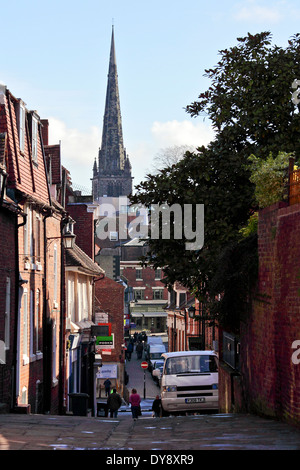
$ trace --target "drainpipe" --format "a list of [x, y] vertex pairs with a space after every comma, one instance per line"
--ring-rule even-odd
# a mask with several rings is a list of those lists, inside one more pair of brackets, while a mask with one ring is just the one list
[[66, 303], [65, 270], [65, 250], [63, 240], [63, 231], [65, 226], [68, 222], [68, 218], [63, 218], [61, 221], [61, 271], [60, 280], [61, 278], [60, 287], [61, 297], [60, 308], [60, 321], [59, 344], [59, 407], [58, 411], [61, 415], [65, 413], [66, 404], [65, 401], [65, 388], [66, 366]]
[[43, 289], [43, 413], [50, 413], [51, 403], [51, 388], [52, 384], [51, 371], [51, 355], [49, 358], [49, 354], [51, 354], [51, 348], [49, 344], [49, 323], [50, 318], [47, 312], [47, 245], [46, 222], [47, 218], [51, 217], [53, 211], [49, 210], [45, 215], [43, 219], [44, 231], [44, 266]]

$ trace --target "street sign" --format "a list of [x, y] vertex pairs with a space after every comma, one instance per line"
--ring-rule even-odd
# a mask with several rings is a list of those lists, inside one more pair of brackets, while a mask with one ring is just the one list
[[141, 367], [144, 369], [147, 369], [148, 367], [148, 363], [144, 361], [141, 363]]

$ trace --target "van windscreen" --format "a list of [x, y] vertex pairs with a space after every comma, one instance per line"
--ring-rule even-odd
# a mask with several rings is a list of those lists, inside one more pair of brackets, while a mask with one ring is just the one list
[[166, 364], [165, 373], [168, 375], [178, 374], [185, 373], [209, 373], [218, 371], [217, 358], [211, 355], [194, 355], [192, 356], [187, 356], [171, 357], [167, 359]]

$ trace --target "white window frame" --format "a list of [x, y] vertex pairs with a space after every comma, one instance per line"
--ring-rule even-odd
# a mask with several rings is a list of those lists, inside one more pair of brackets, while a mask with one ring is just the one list
[[67, 297], [68, 313], [68, 317], [71, 321], [75, 322], [76, 320], [76, 315], [75, 294], [75, 281], [74, 274], [69, 273], [68, 275], [67, 286]]
[[29, 348], [29, 355], [32, 360], [34, 357], [34, 334], [35, 314], [35, 309], [34, 294], [34, 290], [30, 288], [30, 304], [29, 308], [30, 316], [29, 314], [30, 322], [29, 326], [30, 328]]
[[23, 365], [25, 365], [29, 363], [28, 350], [28, 293], [27, 289], [24, 289], [23, 298], [23, 333], [22, 338], [23, 336]]
[[136, 280], [143, 280], [143, 272], [142, 268], [136, 268]]
[[36, 311], [35, 322], [35, 328], [36, 346], [36, 353], [38, 353], [40, 352], [39, 345], [39, 334], [40, 310], [40, 289], [36, 289], [35, 307]]

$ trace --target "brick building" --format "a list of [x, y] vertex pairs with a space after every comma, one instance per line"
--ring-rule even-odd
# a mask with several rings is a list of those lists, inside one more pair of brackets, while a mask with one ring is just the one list
[[14, 370], [11, 406], [14, 410], [25, 410], [35, 412], [47, 411], [58, 412], [59, 357], [59, 349], [55, 345], [59, 345], [59, 336], [61, 324], [60, 310], [61, 306], [61, 241], [61, 224], [64, 214], [63, 208], [53, 205], [48, 182], [46, 163], [42, 135], [42, 123], [36, 111], [29, 111], [23, 101], [14, 97], [4, 85], [0, 88], [0, 132], [5, 133], [7, 137], [7, 172], [6, 201], [11, 200], [18, 208], [18, 219], [12, 245], [15, 249], [16, 278], [18, 282], [14, 282], [15, 295], [14, 336]]
[[[218, 327], [202, 317], [201, 304], [189, 291], [189, 290], [176, 281], [169, 294], [167, 311], [168, 315], [168, 322], [167, 320], [169, 343], [169, 351], [210, 350], [214, 350], [218, 352], [218, 338], [219, 334]], [[195, 310], [191, 315], [188, 309], [193, 306]]]
[[1, 242], [0, 259], [0, 367], [0, 405], [1, 409], [7, 412], [13, 407], [14, 385], [15, 356], [14, 352], [16, 345], [16, 310], [18, 291], [19, 280], [18, 275], [16, 256], [17, 250], [17, 241], [16, 236], [17, 232], [18, 214], [21, 214], [20, 209], [16, 203], [8, 198], [6, 194], [6, 184], [8, 165], [7, 133], [5, 132], [0, 134], [0, 238]]
[[155, 269], [151, 266], [143, 267], [140, 261], [141, 256], [143, 256], [147, 247], [145, 242], [140, 239], [136, 238], [122, 245], [122, 259], [120, 263], [120, 267], [121, 279], [125, 280], [128, 286], [132, 289], [135, 302], [130, 311], [132, 324], [130, 332], [145, 330], [152, 333], [162, 333], [166, 332], [167, 328], [166, 322], [167, 318], [167, 314], [164, 308], [166, 307], [168, 299], [168, 290], [162, 282], [163, 273], [162, 269]]

